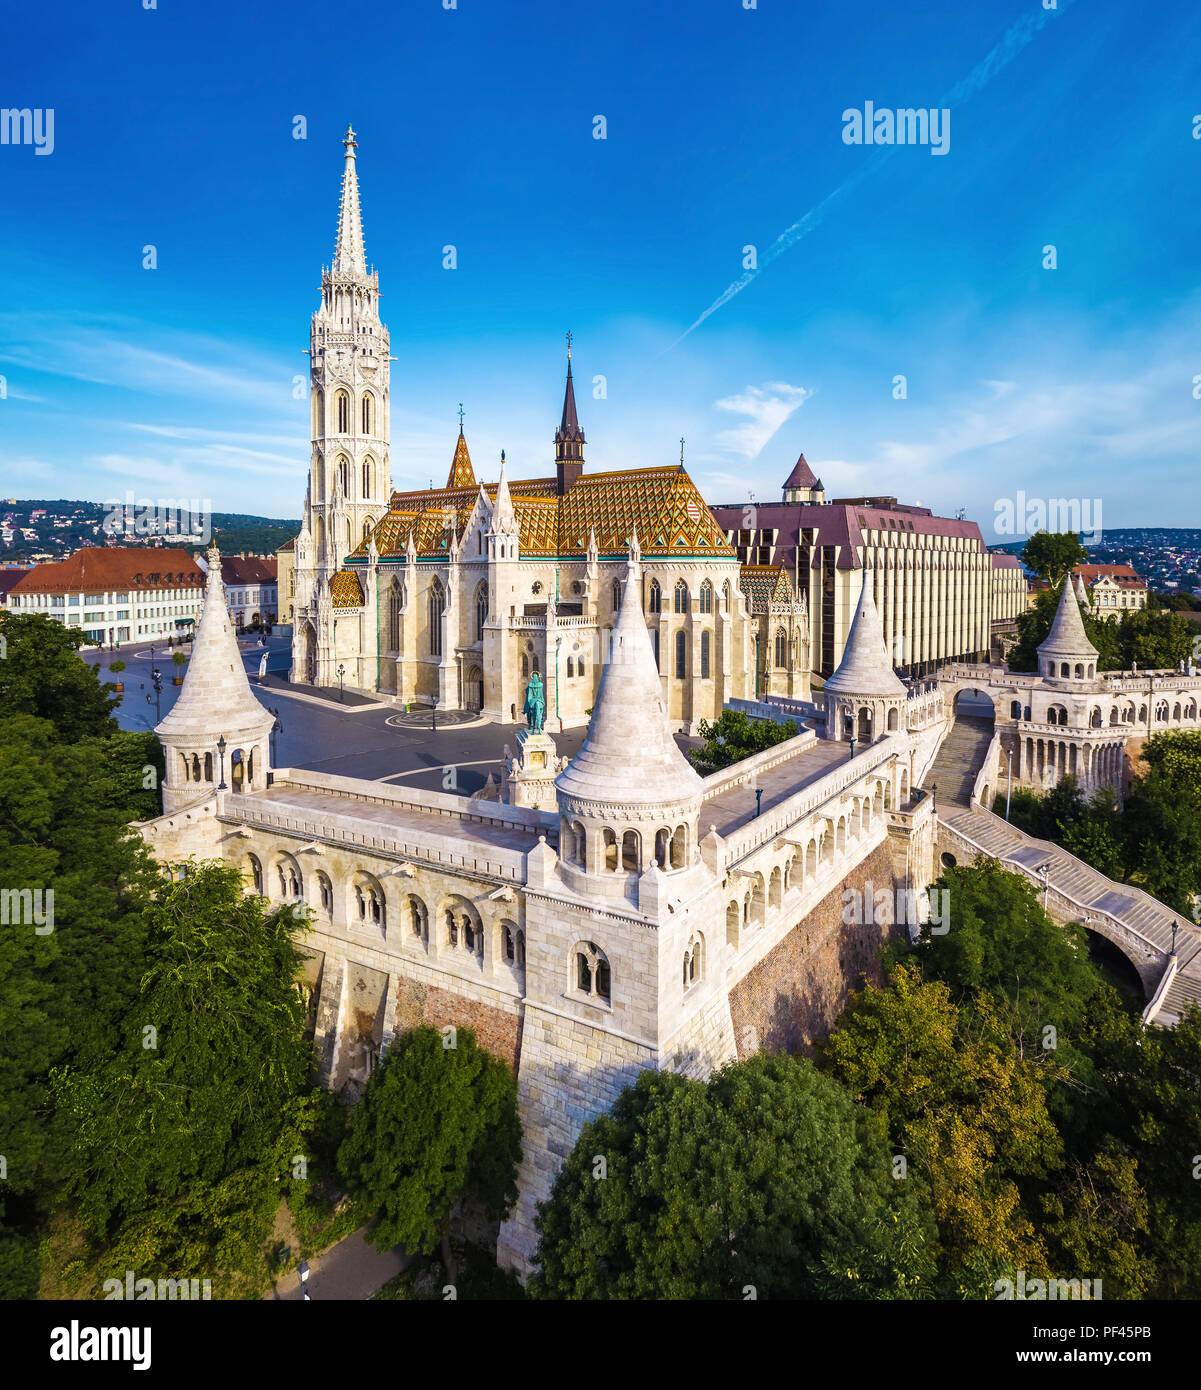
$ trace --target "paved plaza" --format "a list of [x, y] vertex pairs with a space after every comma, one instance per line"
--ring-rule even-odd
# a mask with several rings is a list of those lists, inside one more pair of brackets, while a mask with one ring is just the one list
[[[348, 691], [341, 703], [336, 692], [289, 685], [290, 638], [271, 637], [263, 649], [254, 636], [238, 640], [254, 693], [269, 709], [276, 710], [283, 730], [276, 736], [275, 766], [289, 766], [345, 776], [402, 783], [427, 790], [454, 792], [467, 796], [478, 794], [490, 773], [499, 781], [505, 745], [515, 749], [518, 724], [504, 726], [484, 722], [467, 712], [439, 711], [437, 732], [431, 730], [429, 709], [410, 711]], [[104, 679], [115, 680], [106, 669], [111, 659], [125, 660], [126, 668], [120, 677], [126, 688], [116, 716], [122, 728], [149, 731], [157, 724], [151, 671], [156, 668], [163, 674], [159, 710], [165, 716], [181, 690], [170, 683], [175, 671], [168, 650], [160, 643], [129, 647], [113, 652], [84, 651], [84, 660], [102, 665]], [[584, 739], [584, 727], [553, 734], [560, 756], [574, 757]], [[260, 686], [257, 673], [265, 650], [268, 656], [267, 683]]]

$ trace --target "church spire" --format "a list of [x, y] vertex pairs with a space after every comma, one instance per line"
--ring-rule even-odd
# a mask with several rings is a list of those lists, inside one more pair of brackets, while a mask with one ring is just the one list
[[460, 430], [446, 486], [448, 489], [467, 488], [474, 487], [476, 482], [463, 428], [463, 412], [460, 404]]
[[555, 435], [557, 492], [561, 495], [566, 493], [583, 472], [584, 463], [583, 448], [586, 440], [578, 421], [574, 391], [571, 361], [572, 334], [567, 333], [568, 360], [564, 400], [560, 426]]
[[362, 228], [355, 155], [357, 144], [353, 127], [349, 125], [343, 143], [346, 151], [343, 176], [338, 231], [332, 270], [335, 275], [366, 276], [366, 262]]

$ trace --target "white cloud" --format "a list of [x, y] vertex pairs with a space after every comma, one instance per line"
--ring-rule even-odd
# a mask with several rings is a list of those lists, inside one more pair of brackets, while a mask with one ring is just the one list
[[715, 408], [750, 417], [746, 422], [731, 429], [718, 432], [713, 439], [719, 448], [749, 460], [755, 459], [779, 429], [813, 393], [809, 389], [775, 381], [759, 387], [749, 385], [742, 393], [715, 401]]

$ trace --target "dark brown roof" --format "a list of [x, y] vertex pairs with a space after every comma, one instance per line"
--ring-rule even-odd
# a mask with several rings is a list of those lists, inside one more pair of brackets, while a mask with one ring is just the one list
[[1147, 587], [1146, 583], [1131, 566], [1124, 564], [1085, 564], [1077, 567], [1073, 572], [1073, 578], [1082, 578], [1087, 588], [1091, 587], [1101, 578], [1109, 578], [1125, 589], [1142, 589]]
[[802, 453], [799, 457], [784, 484], [784, 488], [812, 488], [821, 485]]
[[257, 557], [223, 556], [221, 560], [222, 581], [226, 585], [235, 584], [244, 585], [258, 583], [276, 583], [277, 562], [275, 557], [265, 558]]

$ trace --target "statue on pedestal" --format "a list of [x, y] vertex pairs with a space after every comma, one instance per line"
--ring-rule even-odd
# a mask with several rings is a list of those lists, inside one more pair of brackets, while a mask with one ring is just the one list
[[542, 733], [546, 707], [545, 694], [540, 674], [534, 670], [528, 681], [523, 712], [527, 719], [527, 726], [535, 733]]

